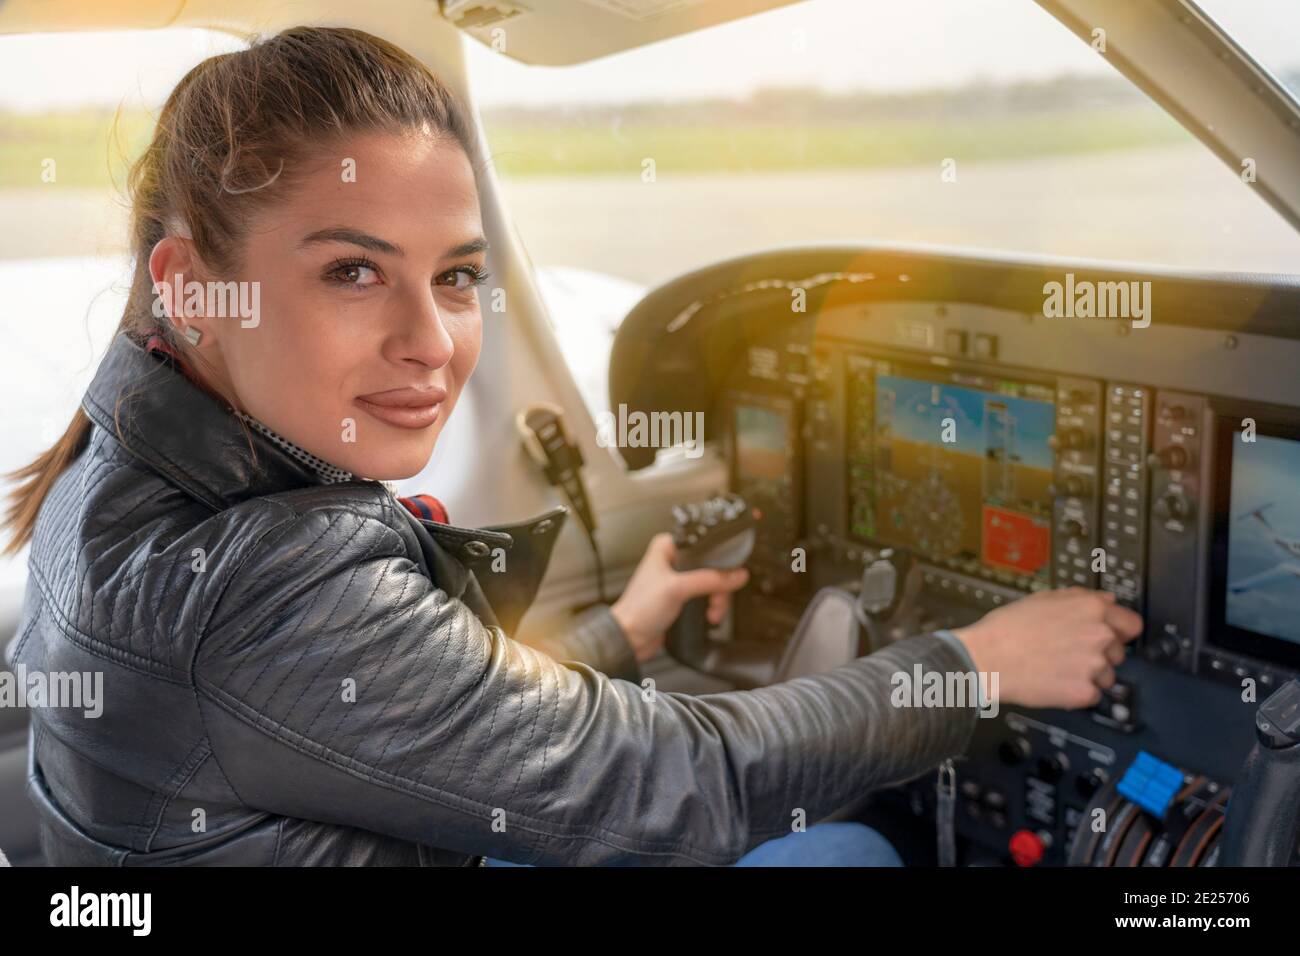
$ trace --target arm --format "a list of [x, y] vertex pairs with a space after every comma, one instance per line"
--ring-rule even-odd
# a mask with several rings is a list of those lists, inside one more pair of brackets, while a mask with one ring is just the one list
[[[975, 726], [975, 708], [891, 707], [891, 678], [898, 671], [963, 669], [955, 647], [936, 636], [915, 637], [825, 674], [754, 691], [696, 697], [649, 693], [580, 664], [562, 665], [482, 624], [462, 602], [450, 599], [404, 557], [398, 535], [384, 523], [345, 511], [313, 512], [267, 521], [239, 566], [212, 579], [213, 597], [194, 663], [194, 684], [215, 757], [238, 798], [248, 806], [283, 815], [353, 826], [459, 851], [541, 863], [729, 863], [763, 840], [789, 832], [796, 810], [812, 822], [873, 788], [908, 779], [965, 748]], [[355, 681], [355, 700], [347, 698], [347, 681]]]
[[639, 683], [641, 675], [636, 653], [625, 632], [608, 605], [597, 604], [580, 612], [569, 621], [562, 632], [530, 635], [520, 640], [527, 645], [541, 651], [559, 662], [574, 661], [586, 664], [610, 677]]
[[743, 568], [726, 571], [705, 568], [682, 572], [676, 570], [676, 549], [670, 534], [662, 533], [654, 537], [618, 600], [611, 606], [599, 605], [586, 609], [569, 622], [564, 631], [527, 634], [516, 639], [542, 651], [558, 661], [575, 661], [588, 664], [609, 676], [637, 683], [641, 680], [640, 664], [650, 659], [663, 649], [667, 632], [687, 601], [696, 597], [708, 597], [708, 621], [717, 624], [729, 606], [730, 594], [744, 585], [749, 575]]

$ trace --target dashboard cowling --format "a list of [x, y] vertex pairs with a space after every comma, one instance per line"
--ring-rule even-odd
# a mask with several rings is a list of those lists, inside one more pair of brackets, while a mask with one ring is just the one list
[[[1300, 339], [1300, 277], [1243, 273], [1207, 274], [1183, 273], [1147, 266], [1017, 257], [900, 246], [829, 246], [786, 247], [727, 259], [679, 276], [649, 291], [627, 315], [616, 333], [610, 357], [609, 384], [610, 407], [644, 414], [705, 412], [706, 436], [711, 426], [713, 400], [741, 349], [772, 331], [773, 323], [788, 317], [814, 334], [818, 311], [828, 305], [898, 301], [929, 301], [987, 306], [1036, 316], [1043, 311], [1044, 285], [1068, 274], [1094, 283], [1149, 281], [1164, 323]], [[652, 465], [656, 449], [647, 447], [618, 449], [631, 471]], [[793, 291], [805, 289], [804, 312], [792, 311]]]

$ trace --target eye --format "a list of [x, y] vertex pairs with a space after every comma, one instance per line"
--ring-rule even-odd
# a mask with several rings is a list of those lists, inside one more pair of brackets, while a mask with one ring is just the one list
[[482, 284], [491, 276], [474, 265], [465, 265], [449, 271], [438, 277], [438, 284], [449, 286], [458, 291], [465, 291]]
[[370, 260], [363, 258], [354, 258], [336, 261], [325, 273], [327, 281], [357, 288], [366, 288], [380, 284], [378, 266]]

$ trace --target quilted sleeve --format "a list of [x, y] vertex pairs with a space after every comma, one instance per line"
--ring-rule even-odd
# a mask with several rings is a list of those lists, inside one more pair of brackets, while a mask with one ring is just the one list
[[608, 605], [598, 604], [577, 613], [558, 633], [547, 633], [527, 638], [524, 642], [558, 661], [574, 661], [584, 663], [609, 676], [637, 683], [641, 678], [640, 668], [633, 648], [621, 626]]
[[358, 827], [448, 849], [528, 863], [729, 863], [768, 838], [788, 833], [797, 818], [812, 823], [870, 789], [913, 777], [966, 747], [976, 720], [976, 706], [892, 706], [891, 687], [898, 675], [961, 671], [965, 665], [954, 646], [932, 635], [911, 638], [829, 672], [758, 690], [694, 697], [646, 690], [579, 663], [561, 663], [485, 625], [459, 600], [451, 599], [406, 558], [396, 532], [378, 520], [339, 509], [282, 516], [253, 537], [239, 562], [213, 579], [193, 668], [194, 686], [214, 754], [238, 800], [251, 807], [287, 816]]

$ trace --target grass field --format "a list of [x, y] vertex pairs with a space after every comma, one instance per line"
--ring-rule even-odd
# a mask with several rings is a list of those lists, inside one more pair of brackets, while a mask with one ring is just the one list
[[[108, 187], [114, 184], [124, 185], [129, 162], [143, 151], [153, 130], [153, 117], [143, 112], [124, 112], [117, 120], [112, 112], [89, 111], [46, 115], [0, 114], [0, 188], [21, 188], [55, 184], [76, 187]], [[54, 160], [54, 181], [50, 184], [44, 176], [48, 159]]]
[[[650, 115], [614, 111], [601, 117], [557, 111], [549, 127], [536, 116], [489, 115], [486, 125], [505, 204], [535, 263], [591, 270], [650, 284], [728, 255], [795, 243], [880, 241], [923, 242], [1093, 258], [1154, 262], [1201, 268], [1294, 272], [1300, 259], [1300, 237], [1193, 137], [1149, 104], [1116, 104], [1103, 111], [1092, 106], [1050, 111], [975, 109], [945, 120], [931, 111], [900, 112], [857, 124], [825, 115], [777, 124], [715, 108], [707, 121], [700, 110], [682, 110], [680, 123], [666, 107]], [[143, 112], [124, 114], [111, 138], [112, 113], [0, 118], [0, 260], [122, 253], [127, 242], [126, 160], [145, 146], [152, 122]], [[45, 157], [58, 163], [55, 184], [40, 180]], [[950, 156], [958, 163], [955, 181], [942, 179], [942, 161]], [[657, 163], [653, 184], [641, 177], [645, 157]]]
[[[1121, 109], [1017, 113], [944, 121], [893, 118], [856, 124], [823, 121], [794, 125], [774, 123], [595, 126], [567, 120], [559, 113], [554, 124], [487, 125], [492, 160], [501, 175], [511, 178], [556, 175], [641, 175], [643, 159], [653, 158], [657, 173], [759, 172], [868, 168], [917, 163], [939, 163], [949, 156], [960, 163], [1039, 156], [1080, 154], [1178, 142], [1188, 135], [1169, 118], [1144, 105]], [[124, 184], [128, 162], [142, 151], [152, 129], [152, 118], [144, 112], [122, 113], [114, 128], [114, 114], [89, 112], [40, 116], [0, 115], [0, 188], [41, 187], [45, 160], [54, 159], [57, 185], [93, 188]]]
[[870, 168], [956, 159], [958, 163], [1051, 155], [1066, 155], [1178, 142], [1187, 134], [1172, 121], [1144, 107], [1121, 112], [1080, 110], [1063, 113], [1021, 114], [943, 122], [896, 119], [860, 124], [661, 126], [607, 128], [519, 126], [489, 130], [493, 159], [499, 172], [508, 177], [560, 174], [640, 174], [643, 159], [654, 158], [656, 169], [687, 173]]

